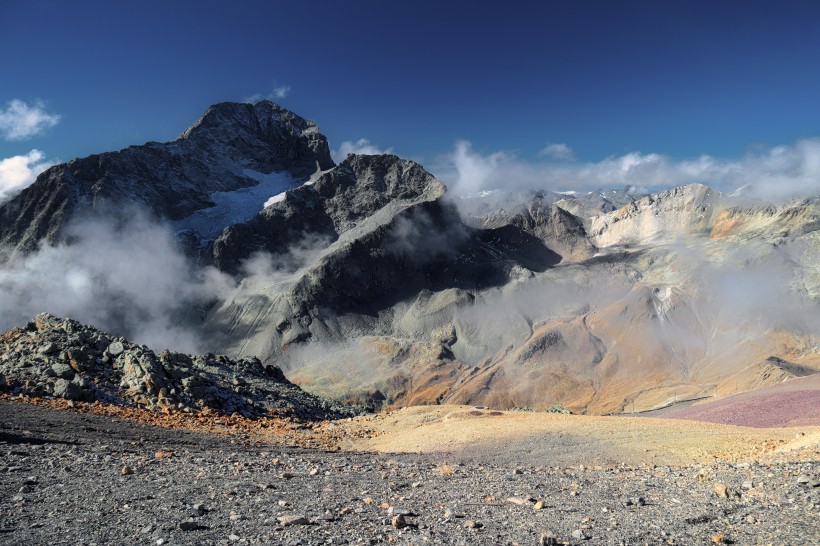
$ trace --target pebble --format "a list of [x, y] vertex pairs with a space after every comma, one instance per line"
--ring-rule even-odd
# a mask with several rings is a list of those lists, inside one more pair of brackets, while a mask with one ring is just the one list
[[555, 534], [551, 531], [546, 531], [548, 532], [542, 533], [539, 539], [539, 546], [558, 546], [559, 543]]
[[179, 523], [179, 529], [183, 531], [191, 531], [196, 530], [200, 528], [200, 526], [197, 522], [193, 521], [184, 521]]
[[571, 535], [574, 539], [579, 540], [588, 540], [592, 538], [592, 536], [587, 530], [583, 529], [577, 529], [572, 531]]
[[478, 529], [484, 526], [483, 525], [483, 524], [477, 521], [472, 520], [468, 520], [464, 522], [464, 527], [470, 529]]
[[398, 529], [404, 529], [407, 525], [406, 518], [400, 514], [395, 516], [391, 520], [391, 524], [393, 528]]

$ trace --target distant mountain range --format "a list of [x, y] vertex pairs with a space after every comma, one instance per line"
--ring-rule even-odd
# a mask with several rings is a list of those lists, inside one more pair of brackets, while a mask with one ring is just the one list
[[[704, 185], [694, 184], [647, 196], [624, 190], [581, 194], [541, 192], [462, 200], [447, 193], [446, 186], [417, 163], [391, 155], [351, 155], [335, 166], [327, 142], [316, 125], [266, 100], [253, 104], [217, 103], [174, 142], [149, 144], [75, 160], [49, 168], [32, 185], [0, 207], [0, 243], [5, 249], [6, 266], [44, 244], [72, 244], [66, 227], [76, 218], [110, 220], [132, 208], [145, 210], [175, 233], [178, 245], [201, 269], [213, 267], [237, 281], [229, 294], [216, 294], [183, 320], [206, 340], [206, 350], [281, 366], [292, 381], [315, 393], [352, 400], [382, 399], [391, 404], [467, 403], [509, 407], [547, 408], [558, 402], [576, 412], [603, 413], [649, 409], [683, 399], [728, 394], [820, 370], [820, 198], [782, 204], [741, 205]], [[265, 270], [249, 266], [261, 257], [275, 267]]]

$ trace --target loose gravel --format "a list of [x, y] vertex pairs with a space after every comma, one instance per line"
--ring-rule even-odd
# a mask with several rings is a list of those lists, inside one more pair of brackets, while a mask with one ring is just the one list
[[817, 462], [800, 463], [586, 468], [497, 464], [491, 459], [465, 462], [447, 454], [407, 455], [335, 452], [286, 447], [237, 435], [210, 434], [158, 427], [100, 415], [84, 414], [0, 401], [0, 544], [35, 544], [391, 544], [820, 544], [817, 522], [820, 511], [820, 467]]

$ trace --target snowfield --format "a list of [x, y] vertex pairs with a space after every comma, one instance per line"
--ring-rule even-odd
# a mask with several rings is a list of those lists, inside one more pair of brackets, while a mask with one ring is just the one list
[[226, 192], [214, 192], [209, 195], [214, 206], [200, 210], [189, 216], [173, 223], [174, 229], [180, 231], [189, 229], [193, 231], [204, 241], [211, 240], [218, 236], [225, 227], [250, 220], [268, 205], [285, 199], [285, 191], [301, 185], [302, 181], [285, 172], [262, 173], [251, 169], [245, 169], [242, 174], [257, 181], [257, 185]]

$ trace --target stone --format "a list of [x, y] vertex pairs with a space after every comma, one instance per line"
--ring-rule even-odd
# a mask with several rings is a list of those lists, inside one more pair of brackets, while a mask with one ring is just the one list
[[572, 531], [571, 535], [574, 539], [579, 540], [588, 540], [592, 538], [592, 536], [587, 530], [583, 529], [577, 529]]
[[200, 517], [204, 515], [206, 511], [203, 504], [195, 504], [190, 507], [189, 514], [192, 517]]
[[392, 527], [396, 529], [402, 529], [408, 526], [405, 517], [399, 514], [392, 517], [391, 522]]
[[52, 342], [49, 342], [39, 347], [37, 353], [45, 355], [49, 355], [54, 354], [60, 352], [60, 347], [56, 344]]
[[118, 341], [114, 341], [108, 345], [107, 352], [111, 355], [115, 357], [120, 355], [125, 351], [123, 343]]
[[292, 526], [297, 525], [308, 525], [309, 521], [304, 515], [296, 514], [290, 515], [284, 515], [277, 518], [278, 522], [284, 527]]
[[464, 527], [470, 529], [479, 529], [484, 526], [483, 525], [483, 524], [477, 521], [473, 520], [468, 520], [464, 522]]
[[75, 401], [81, 399], [83, 394], [82, 390], [80, 386], [66, 379], [57, 379], [54, 384], [53, 393], [55, 397], [63, 398], [69, 400]]
[[540, 535], [539, 542], [539, 546], [558, 546], [559, 544], [557, 537], [552, 531], [548, 531]]
[[50, 366], [56, 377], [69, 380], [73, 379], [75, 374], [74, 370], [68, 364], [62, 363], [55, 363]]
[[178, 526], [180, 530], [185, 531], [193, 531], [202, 528], [197, 522], [193, 521], [184, 521], [180, 522]]
[[729, 495], [729, 489], [726, 485], [722, 483], [718, 483], [717, 485], [716, 483], [714, 490], [715, 494], [719, 497], [728, 497]]
[[231, 542], [235, 542], [240, 540], [240, 538], [238, 535], [234, 534], [230, 534], [228, 537], [228, 538]]
[[121, 470], [121, 475], [123, 476], [132, 475], [135, 473], [135, 469], [132, 467], [128, 466], [124, 466]]

